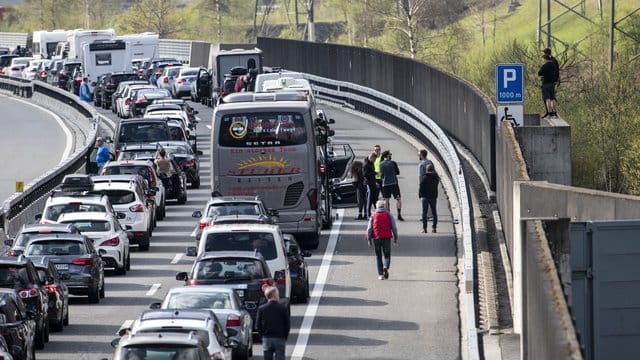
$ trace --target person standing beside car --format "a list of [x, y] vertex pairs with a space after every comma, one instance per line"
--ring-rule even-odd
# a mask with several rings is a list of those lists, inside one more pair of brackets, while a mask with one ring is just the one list
[[260, 306], [257, 313], [256, 322], [256, 326], [258, 333], [262, 336], [263, 354], [265, 360], [285, 360], [286, 342], [288, 338], [290, 330], [290, 318], [288, 310], [286, 306], [279, 303], [279, 293], [277, 287], [267, 286], [263, 290], [268, 301], [267, 303]]
[[96, 139], [96, 145], [98, 148], [96, 155], [96, 161], [98, 168], [98, 173], [99, 173], [106, 163], [110, 160], [111, 154], [108, 147], [107, 146], [104, 142], [104, 140], [101, 136]]
[[91, 102], [92, 98], [91, 89], [88, 83], [88, 78], [84, 77], [82, 84], [80, 85], [79, 94], [80, 100], [81, 100], [85, 102]]

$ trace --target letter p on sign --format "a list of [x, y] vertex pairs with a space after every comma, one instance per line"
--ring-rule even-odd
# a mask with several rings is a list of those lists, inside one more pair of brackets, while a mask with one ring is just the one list
[[496, 64], [496, 101], [499, 103], [522, 103], [524, 99], [523, 68], [523, 64]]

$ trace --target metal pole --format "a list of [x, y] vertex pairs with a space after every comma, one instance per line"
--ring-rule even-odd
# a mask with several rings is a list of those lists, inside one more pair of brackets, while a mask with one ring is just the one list
[[314, 0], [309, 0], [307, 1], [308, 21], [308, 41], [313, 42], [315, 42], [314, 15]]
[[551, 49], [551, 0], [547, 0], [547, 35], [547, 47]]
[[220, 0], [215, 0], [216, 11], [217, 15], [216, 17], [217, 25], [217, 41], [219, 45], [221, 42], [221, 37], [222, 33], [221, 28], [222, 26], [221, 21], [220, 4]]
[[541, 20], [542, 14], [542, 0], [538, 0], [538, 17], [537, 22], [536, 41], [539, 47], [540, 46], [541, 40], [541, 28], [542, 18]]
[[253, 34], [255, 39], [257, 39], [258, 36], [257, 31], [257, 20], [258, 4], [258, 0], [255, 0], [254, 18], [253, 27]]
[[609, 35], [609, 70], [611, 71], [613, 68], [614, 59], [615, 31], [615, 0], [611, 0], [610, 18]]

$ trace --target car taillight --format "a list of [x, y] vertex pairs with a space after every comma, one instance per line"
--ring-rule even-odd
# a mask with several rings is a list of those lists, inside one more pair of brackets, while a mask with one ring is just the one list
[[23, 289], [18, 291], [18, 296], [19, 294], [20, 298], [24, 299], [37, 297], [38, 293], [38, 291], [34, 288], [30, 288], [28, 289]]
[[91, 258], [76, 258], [71, 261], [71, 264], [76, 265], [86, 266], [90, 266], [93, 265], [93, 259]]
[[224, 91], [221, 93], [221, 97], [225, 97], [228, 93]]
[[60, 71], [59, 74], [59, 76], [65, 76], [65, 74], [66, 76], [65, 71]]
[[267, 286], [273, 286], [273, 282], [272, 279], [268, 278], [265, 278], [260, 280], [260, 292], [261, 296], [265, 296], [263, 290], [264, 287]]
[[275, 279], [277, 284], [286, 284], [286, 274], [285, 270], [280, 270], [282, 271], [276, 271], [274, 275], [274, 279]]
[[307, 193], [307, 197], [310, 205], [311, 210], [317, 210], [318, 202], [317, 195], [317, 191], [316, 189], [312, 189]]
[[78, 84], [82, 82], [82, 79], [81, 78], [77, 78], [73, 80], [77, 83], [78, 83]]
[[196, 279], [192, 279], [187, 281], [186, 285], [199, 285], [199, 283]]
[[53, 284], [48, 284], [50, 285], [44, 285], [44, 287], [45, 291], [49, 294], [55, 294], [57, 291], [57, 285]]
[[168, 83], [168, 78], [166, 77], [164, 78], [163, 79], [163, 83]]
[[144, 207], [143, 205], [138, 203], [138, 204], [133, 205], [128, 209], [132, 212], [144, 212]]
[[212, 354], [211, 353], [210, 359], [213, 360], [223, 360], [225, 358], [223, 354], [220, 352], [216, 352]]
[[208, 222], [206, 221], [200, 221], [199, 224], [199, 229], [204, 229], [208, 224]]
[[13, 71], [17, 71], [20, 70], [20, 67], [13, 67], [9, 70]]
[[241, 320], [240, 316], [233, 314], [229, 314], [227, 318], [226, 327], [237, 327], [241, 326]]
[[176, 81], [179, 85], [180, 84], [184, 83], [184, 79], [179, 79]]
[[47, 71], [43, 70], [42, 72], [41, 70], [40, 76], [45, 77], [47, 76]]
[[9, 256], [16, 257], [22, 254], [24, 252], [21, 250], [10, 250], [8, 253]]
[[183, 167], [191, 167], [195, 165], [195, 160], [191, 159], [189, 160], [185, 160], [179, 164]]
[[114, 238], [104, 241], [98, 246], [118, 246], [120, 241], [118, 237], [114, 237]]
[[324, 164], [322, 164], [319, 166], [319, 170], [321, 174], [324, 174], [326, 170], [326, 168]]

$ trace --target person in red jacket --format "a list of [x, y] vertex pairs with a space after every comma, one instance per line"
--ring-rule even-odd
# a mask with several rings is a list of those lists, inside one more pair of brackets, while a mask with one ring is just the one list
[[[386, 207], [385, 200], [379, 200], [376, 204], [376, 210], [369, 219], [366, 236], [370, 247], [373, 241], [376, 256], [378, 275], [380, 280], [388, 279], [389, 275], [389, 271], [391, 254], [391, 237], [394, 241], [394, 246], [398, 244], [397, 226], [393, 217]], [[384, 255], [384, 264], [383, 261], [383, 253]]]

